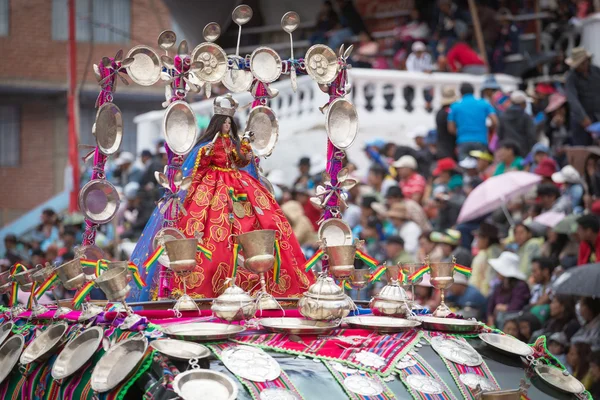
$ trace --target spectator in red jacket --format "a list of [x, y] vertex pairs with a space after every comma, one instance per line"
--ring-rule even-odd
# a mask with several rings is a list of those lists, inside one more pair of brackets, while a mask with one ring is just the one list
[[578, 256], [578, 265], [600, 262], [600, 223], [597, 217], [593, 215], [584, 215], [577, 220], [578, 227], [577, 232], [580, 240], [580, 244]]
[[479, 75], [483, 75], [488, 72], [485, 63], [482, 59], [466, 42], [460, 41], [450, 48], [446, 56], [448, 66], [452, 72], [459, 72]]

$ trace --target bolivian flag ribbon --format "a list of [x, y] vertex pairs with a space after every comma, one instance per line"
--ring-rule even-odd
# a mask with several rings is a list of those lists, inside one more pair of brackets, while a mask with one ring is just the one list
[[342, 280], [340, 283], [340, 288], [345, 289], [351, 290], [352, 288], [352, 287], [347, 280]]
[[233, 247], [233, 251], [232, 268], [231, 278], [235, 281], [235, 280], [237, 273], [238, 264], [239, 252], [239, 245], [238, 243], [234, 243]]
[[402, 269], [400, 269], [399, 272], [398, 279], [401, 284], [405, 284], [407, 283], [407, 279], [405, 271]]
[[55, 284], [58, 279], [58, 274], [54, 273], [48, 277], [37, 289], [35, 293], [36, 298], [39, 299], [41, 298], [43, 294], [47, 291]]
[[378, 262], [378, 261], [371, 257], [367, 254], [360, 250], [356, 250], [356, 257], [361, 260], [370, 268], [377, 268]]
[[305, 272], [308, 272], [324, 255], [324, 254], [323, 250], [318, 250], [306, 263], [304, 267], [305, 267]]
[[132, 272], [133, 279], [137, 287], [141, 289], [142, 288], [147, 286], [147, 285], [143, 278], [140, 276], [138, 268], [134, 263], [130, 262], [128, 264], [128, 270]]
[[423, 265], [423, 266], [408, 277], [408, 278], [410, 282], [414, 282], [419, 279], [423, 277], [426, 273], [430, 271], [430, 266], [428, 265]]
[[17, 282], [13, 282], [12, 285], [11, 294], [9, 300], [9, 305], [10, 307], [14, 307], [17, 303], [18, 295], [18, 284]]
[[94, 283], [95, 282], [91, 281], [85, 284], [82, 288], [78, 290], [74, 296], [72, 303], [74, 309], [77, 309], [83, 303], [85, 299], [94, 287]]
[[197, 246], [197, 251], [201, 252], [205, 257], [208, 261], [212, 261], [212, 252], [207, 248], [198, 243]]
[[471, 271], [473, 270], [469, 267], [463, 266], [464, 265], [455, 264], [454, 267], [454, 271], [463, 275], [468, 278], [471, 276]]
[[274, 269], [273, 273], [274, 279], [277, 284], [279, 283], [281, 268], [281, 251], [280, 247], [279, 240], [275, 240], [275, 256]]
[[31, 310], [34, 302], [33, 303], [33, 298], [34, 298], [37, 285], [37, 282], [33, 281], [29, 297], [27, 303], [27, 309], [30, 310]]
[[378, 267], [371, 275], [369, 279], [369, 283], [371, 283], [379, 280], [385, 273], [386, 269], [387, 269], [385, 265], [381, 265], [383, 266]]
[[17, 263], [12, 266], [10, 274], [11, 276], [15, 274], [15, 273], [22, 272], [26, 271], [27, 269], [24, 265], [20, 263]]
[[162, 255], [164, 251], [164, 247], [159, 245], [149, 257], [143, 264], [143, 268], [147, 269], [149, 268], [157, 262], [158, 258]]

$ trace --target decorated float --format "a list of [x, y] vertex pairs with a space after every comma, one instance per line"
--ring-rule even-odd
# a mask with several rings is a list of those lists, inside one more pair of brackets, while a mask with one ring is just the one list
[[[346, 201], [344, 192], [356, 184], [343, 167], [344, 150], [352, 144], [358, 132], [357, 114], [350, 100], [349, 57], [353, 48], [337, 50], [316, 44], [301, 58], [294, 58], [292, 34], [301, 21], [294, 11], [282, 17], [282, 29], [290, 35], [291, 57], [285, 61], [269, 47], [258, 47], [250, 56], [228, 55], [216, 44], [221, 27], [213, 22], [204, 27], [204, 42], [192, 49], [168, 30], [157, 38], [161, 53], [146, 45], [105, 58], [93, 67], [101, 89], [97, 103], [98, 111], [93, 130], [98, 144], [86, 159], [93, 160], [93, 179], [80, 190], [80, 207], [86, 218], [85, 238], [74, 260], [58, 266], [49, 265], [28, 269], [19, 263], [0, 275], [0, 292], [11, 296], [10, 308], [3, 310], [0, 328], [0, 399], [148, 399], [253, 400], [346, 399], [551, 399], [590, 398], [584, 387], [547, 350], [543, 336], [532, 346], [453, 312], [444, 303], [444, 291], [453, 284], [454, 273], [470, 274], [469, 269], [453, 263], [423, 263], [385, 266], [368, 256], [340, 217], [340, 205]], [[112, 99], [118, 83], [129, 84], [129, 80], [144, 86], [165, 82], [164, 128], [168, 165], [155, 177], [164, 194], [129, 261], [110, 262], [94, 243], [96, 228], [114, 218], [120, 201], [116, 189], [104, 177], [105, 160], [118, 151], [123, 132], [121, 112]], [[260, 158], [269, 156], [277, 144], [278, 122], [268, 103], [278, 92], [268, 86], [285, 74], [295, 90], [297, 74], [308, 74], [330, 98], [322, 108], [327, 130], [327, 170], [311, 201], [324, 210], [319, 231], [320, 249], [306, 261], [287, 221], [274, 199], [268, 180], [261, 173]], [[202, 92], [210, 98], [213, 85], [221, 83], [232, 93], [214, 99], [214, 115], [207, 129], [199, 136], [194, 112], [185, 99], [188, 92]], [[409, 291], [425, 277], [441, 294], [441, 305], [432, 313], [415, 303]], [[369, 303], [354, 302], [344, 291], [361, 288], [385, 275], [387, 283]], [[51, 305], [38, 304], [38, 298], [58, 285], [76, 292], [74, 298]], [[252, 8], [242, 4], [231, 13], [238, 28], [238, 48], [243, 25], [252, 18]], [[95, 287], [103, 290], [108, 302], [91, 302], [87, 294]], [[250, 91], [255, 101], [240, 108], [234, 94]], [[28, 305], [19, 305], [16, 300], [18, 289], [31, 293]], [[247, 116], [243, 132], [237, 128], [236, 110]], [[355, 258], [362, 259], [365, 269], [355, 269]]]

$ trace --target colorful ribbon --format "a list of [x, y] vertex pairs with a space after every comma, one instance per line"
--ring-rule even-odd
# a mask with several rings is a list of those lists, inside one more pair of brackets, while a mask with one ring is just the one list
[[426, 264], [409, 276], [408, 278], [410, 282], [414, 282], [419, 279], [423, 277], [424, 275], [430, 271], [430, 266]]
[[370, 268], [377, 268], [378, 262], [378, 261], [362, 251], [357, 249], [356, 252], [356, 258], [360, 259], [361, 260]]
[[240, 247], [238, 243], [233, 244], [233, 249], [232, 270], [231, 277], [234, 281], [237, 274], [238, 261], [239, 255], [239, 247]]
[[347, 280], [342, 280], [339, 285], [341, 287], [339, 288], [350, 290], [352, 289], [352, 287], [348, 282]]
[[470, 267], [462, 266], [464, 265], [455, 264], [454, 267], [454, 271], [463, 275], [467, 277], [468, 279], [471, 275], [472, 270]]
[[398, 279], [401, 284], [406, 284], [407, 282], [407, 277], [405, 271], [402, 269], [400, 269], [399, 272]]
[[9, 299], [9, 305], [10, 307], [14, 307], [17, 303], [18, 295], [18, 284], [17, 282], [13, 282], [12, 284], [11, 295]]
[[31, 310], [34, 302], [33, 301], [34, 298], [37, 285], [37, 282], [33, 281], [29, 297], [27, 303], [27, 309]]
[[281, 268], [281, 252], [280, 247], [279, 240], [275, 240], [275, 258], [273, 274], [275, 282], [278, 284], [279, 283]]
[[157, 262], [158, 258], [162, 255], [164, 251], [164, 247], [159, 245], [149, 257], [143, 264], [143, 268], [147, 269], [149, 268]]
[[24, 265], [20, 263], [17, 263], [12, 266], [10, 274], [11, 276], [18, 272], [23, 272], [27, 270], [27, 269]]
[[138, 268], [134, 263], [130, 262], [129, 262], [127, 267], [129, 271], [131, 271], [133, 278], [134, 281], [137, 287], [141, 289], [142, 288], [147, 286], [147, 285], [143, 278], [140, 276]]
[[48, 290], [55, 284], [58, 279], [58, 275], [56, 273], [52, 273], [39, 287], [36, 291], [35, 294], [36, 298], [39, 300], [47, 290]]
[[212, 261], [212, 252], [207, 248], [198, 243], [197, 246], [197, 251], [201, 252], [205, 257], [208, 261]]
[[91, 291], [92, 290], [94, 286], [94, 282], [90, 281], [85, 284], [82, 288], [78, 290], [74, 296], [72, 303], [74, 309], [76, 309], [80, 306]]
[[229, 194], [233, 201], [235, 202], [246, 201], [247, 199], [247, 194], [243, 193], [240, 193], [236, 195], [233, 188], [229, 188]]
[[380, 280], [381, 278], [385, 273], [386, 269], [387, 269], [385, 265], [383, 265], [379, 267], [372, 273], [370, 278], [369, 279], [369, 283], [371, 283]]
[[308, 260], [304, 266], [306, 272], [310, 271], [315, 264], [324, 256], [324, 252], [320, 249]]

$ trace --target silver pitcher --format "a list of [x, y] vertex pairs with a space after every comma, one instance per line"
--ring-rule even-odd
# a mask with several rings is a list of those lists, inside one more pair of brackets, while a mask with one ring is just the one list
[[55, 268], [53, 272], [56, 272], [64, 287], [68, 290], [75, 290], [81, 288], [85, 284], [86, 278], [81, 265], [80, 260], [77, 258], [67, 262]]
[[112, 302], [121, 302], [125, 300], [131, 288], [128, 284], [128, 272], [127, 268], [121, 267], [117, 267], [104, 271], [97, 279], [96, 277], [95, 282], [106, 295], [108, 300]]
[[169, 263], [168, 267], [175, 272], [186, 272], [193, 271], [196, 266], [196, 257], [198, 240], [195, 238], [190, 238], [186, 239], [176, 239], [164, 242], [165, 250], [169, 258]]
[[329, 273], [337, 279], [345, 279], [349, 278], [354, 270], [354, 262], [356, 254], [356, 245], [342, 245], [340, 246], [325, 246], [325, 252], [328, 258]]

